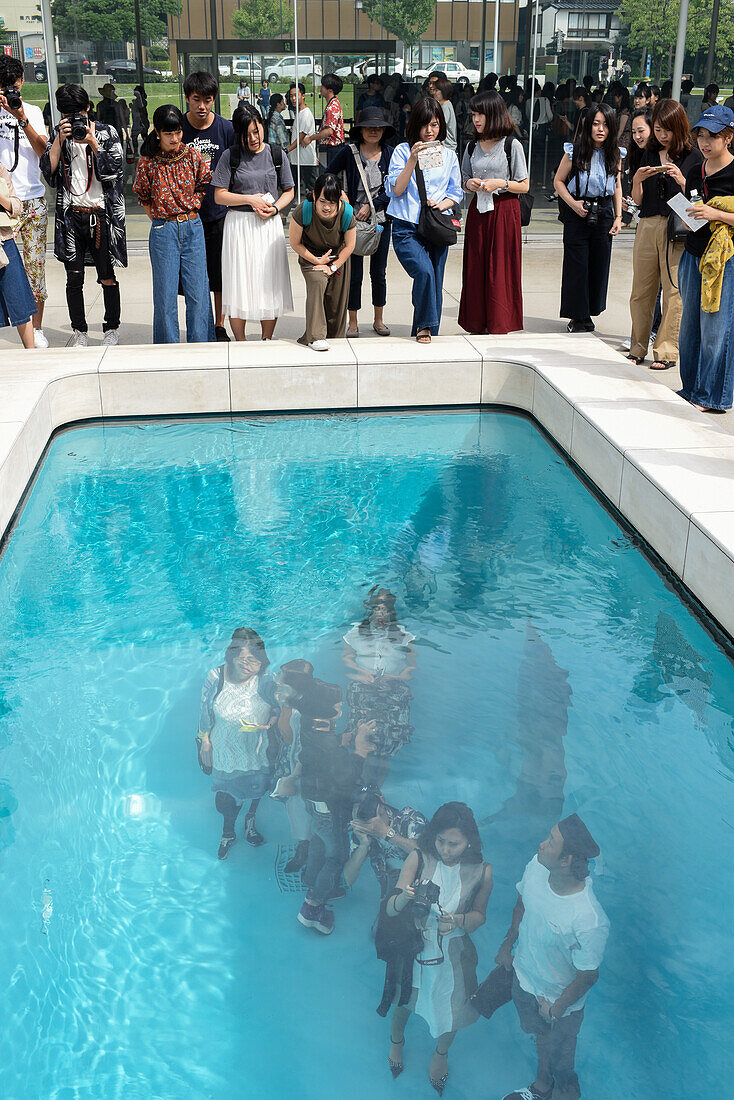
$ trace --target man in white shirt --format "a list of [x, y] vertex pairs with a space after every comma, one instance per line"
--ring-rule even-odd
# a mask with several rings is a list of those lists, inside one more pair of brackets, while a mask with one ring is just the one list
[[[599, 849], [579, 816], [574, 813], [554, 826], [523, 873], [510, 929], [495, 959], [498, 964], [514, 971], [512, 994], [523, 1031], [536, 1036], [538, 1059], [537, 1079], [527, 1088], [509, 1094], [504, 1100], [567, 1100], [578, 1100], [581, 1094], [574, 1065], [576, 1044], [588, 992], [597, 980], [609, 931], [609, 920], [595, 896], [588, 872], [588, 860], [599, 855]], [[512, 946], [518, 941], [513, 960]]]
[[[305, 85], [299, 82], [298, 87], [292, 83], [289, 92], [289, 98], [292, 109], [297, 111], [296, 118], [293, 124], [292, 141], [287, 147], [291, 164], [296, 165], [300, 161], [301, 200], [305, 198], [306, 192], [311, 189], [319, 173], [318, 153], [315, 143], [305, 143], [307, 139], [316, 133], [314, 114], [305, 104]], [[296, 146], [300, 144], [300, 152], [297, 153]]]
[[45, 348], [49, 345], [42, 328], [43, 309], [47, 295], [45, 279], [45, 261], [48, 215], [45, 189], [40, 170], [40, 157], [46, 150], [47, 138], [42, 111], [36, 106], [22, 102], [21, 91], [24, 81], [22, 64], [14, 57], [0, 55], [0, 162], [11, 175], [14, 189], [23, 206], [18, 225], [17, 243], [22, 246], [24, 263], [37, 308], [33, 321], [35, 347]]

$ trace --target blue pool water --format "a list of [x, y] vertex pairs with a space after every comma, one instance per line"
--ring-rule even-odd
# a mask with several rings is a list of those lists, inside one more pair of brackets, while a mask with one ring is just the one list
[[[484, 978], [509, 923], [518, 878], [554, 819], [578, 810], [601, 846], [594, 888], [612, 923], [606, 955], [580, 1034], [577, 1066], [586, 1100], [650, 1100], [731, 1094], [734, 967], [731, 950], [734, 672], [726, 654], [530, 421], [508, 413], [256, 418], [88, 426], [56, 437], [0, 565], [0, 986], [3, 991], [0, 1080], [2, 1100], [222, 1100], [297, 1096], [310, 1100], [434, 1097], [425, 1077], [433, 1042], [420, 1018], [408, 1024], [404, 1074], [394, 1083], [387, 1068], [387, 1023], [375, 1013], [384, 975], [369, 935], [379, 896], [368, 865], [348, 897], [335, 903], [336, 931], [326, 940], [296, 924], [301, 897], [275, 869], [291, 836], [283, 806], [266, 799], [257, 821], [268, 843], [256, 850], [239, 841], [224, 864], [216, 858], [221, 823], [193, 747], [205, 671], [220, 663], [233, 627], [251, 624], [264, 636], [273, 665], [305, 655], [322, 678], [345, 683], [340, 638], [361, 615], [365, 592], [377, 581], [394, 588], [400, 619], [417, 638], [412, 710], [413, 740], [396, 756], [384, 790], [390, 802], [432, 812], [444, 801], [461, 798], [474, 809], [496, 881], [486, 924], [474, 937]], [[497, 1098], [534, 1077], [533, 1048], [510, 1005], [457, 1035], [445, 1098]]]

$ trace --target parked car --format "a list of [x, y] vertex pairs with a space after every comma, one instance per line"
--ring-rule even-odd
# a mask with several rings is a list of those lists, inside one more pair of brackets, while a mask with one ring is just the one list
[[460, 77], [466, 78], [471, 84], [476, 85], [480, 79], [480, 74], [479, 70], [469, 69], [460, 62], [452, 60], [447, 60], [442, 62], [437, 62], [430, 68], [421, 68], [413, 71], [413, 79], [419, 81], [425, 80], [431, 72], [438, 71], [443, 71], [451, 82], [455, 82]]
[[[296, 56], [286, 56], [278, 59], [267, 58], [265, 62], [265, 72], [270, 83], [284, 83], [295, 81], [296, 73]], [[298, 55], [298, 81], [312, 80], [315, 86], [323, 74], [322, 68], [312, 55]]]
[[374, 57], [360, 59], [349, 65], [343, 66], [335, 70], [335, 74], [344, 79], [353, 75], [363, 80], [368, 76], [377, 72], [381, 74], [404, 73], [404, 62], [402, 58], [392, 57], [387, 59], [386, 68], [384, 58], [379, 61]]
[[[136, 60], [122, 59], [116, 59], [106, 63], [104, 72], [114, 81], [119, 80], [126, 83], [136, 83], [138, 76], [138, 66]], [[163, 74], [160, 69], [144, 66], [143, 69], [144, 77], [152, 82], [163, 79]]]
[[[85, 54], [74, 52], [57, 53], [56, 64], [59, 83], [77, 81], [82, 75], [92, 75], [93, 71], [92, 66]], [[47, 66], [45, 59], [36, 64], [34, 70], [34, 78], [37, 83], [47, 82], [48, 76]]]
[[246, 57], [234, 59], [231, 68], [231, 75], [238, 81], [244, 77], [252, 85], [256, 84], [260, 86], [263, 71], [259, 59]]

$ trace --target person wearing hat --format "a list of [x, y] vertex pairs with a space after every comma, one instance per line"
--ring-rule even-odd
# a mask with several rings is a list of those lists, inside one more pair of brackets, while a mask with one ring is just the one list
[[597, 980], [609, 932], [609, 920], [595, 896], [589, 875], [588, 860], [599, 855], [599, 848], [578, 814], [572, 814], [555, 825], [527, 866], [517, 888], [519, 894], [509, 931], [496, 957], [497, 964], [513, 971], [512, 995], [523, 1031], [536, 1037], [538, 1060], [537, 1076], [531, 1086], [508, 1094], [503, 1100], [565, 1100], [578, 1100], [581, 1094], [574, 1065], [576, 1045], [588, 992]]
[[732, 407], [734, 392], [734, 344], [730, 338], [734, 315], [734, 265], [730, 262], [734, 252], [734, 157], [729, 149], [734, 136], [734, 112], [724, 105], [707, 107], [694, 127], [697, 145], [705, 160], [690, 169], [686, 176], [686, 195], [695, 201], [687, 212], [702, 228], [688, 233], [678, 271], [682, 308], [679, 342], [679, 360], [682, 385], [681, 395], [701, 411], [722, 412]]
[[117, 93], [112, 83], [108, 82], [98, 89], [98, 92], [102, 97], [97, 107], [97, 119], [106, 125], [113, 126], [117, 131], [120, 138], [124, 136], [122, 130], [122, 122], [121, 115], [117, 101]]
[[[383, 312], [387, 297], [386, 271], [391, 235], [391, 225], [386, 213], [389, 198], [385, 190], [385, 182], [393, 150], [391, 142], [396, 130], [387, 121], [380, 107], [365, 107], [352, 128], [350, 143], [342, 146], [333, 159], [330, 170], [337, 175], [345, 170], [348, 201], [355, 211], [357, 221], [367, 221], [372, 215], [365, 185], [369, 188], [378, 223], [383, 226], [378, 248], [370, 257], [370, 275], [374, 313], [373, 329], [380, 336], [390, 336], [390, 330], [383, 320]], [[363, 257], [353, 252], [352, 257], [348, 305], [349, 317], [347, 337], [359, 337], [358, 321], [363, 277]]]

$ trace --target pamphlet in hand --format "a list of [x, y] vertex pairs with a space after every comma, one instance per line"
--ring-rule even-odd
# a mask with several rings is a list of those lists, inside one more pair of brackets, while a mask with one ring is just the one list
[[422, 171], [433, 168], [441, 167], [443, 164], [443, 147], [441, 141], [435, 141], [426, 143], [425, 148], [418, 153], [418, 164]]
[[682, 193], [678, 193], [672, 198], [667, 201], [667, 205], [675, 212], [689, 229], [693, 231], [700, 229], [703, 223], [696, 220], [686, 213], [686, 212], [694, 203]]

